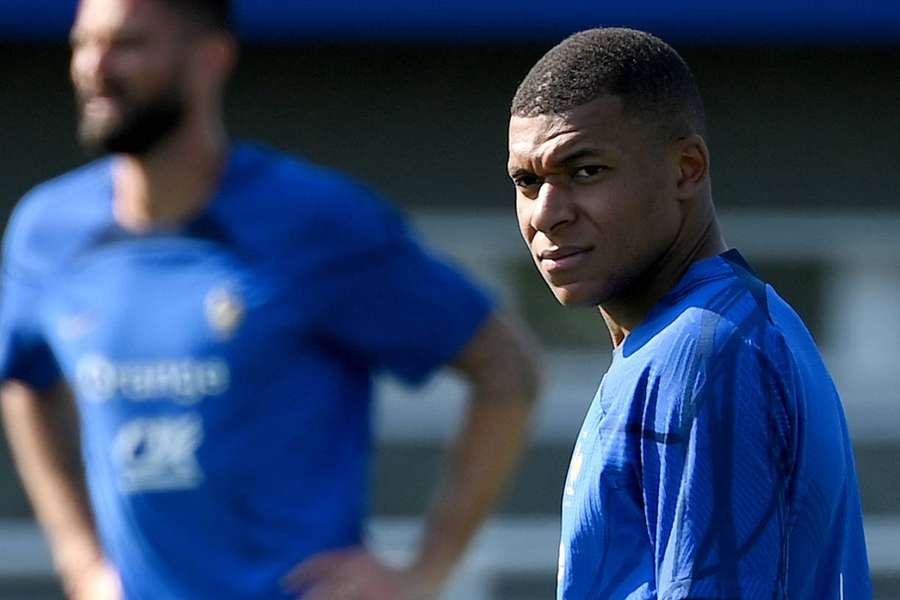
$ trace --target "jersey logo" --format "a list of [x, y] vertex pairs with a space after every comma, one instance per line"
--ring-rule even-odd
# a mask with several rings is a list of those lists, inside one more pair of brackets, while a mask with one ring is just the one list
[[242, 321], [245, 313], [245, 304], [233, 289], [222, 286], [210, 290], [207, 294], [205, 300], [206, 315], [210, 326], [219, 339], [229, 339]]
[[584, 456], [582, 448], [582, 440], [587, 436], [582, 433], [579, 440], [576, 445], [573, 455], [569, 470], [567, 481], [565, 488], [565, 494], [572, 497], [575, 493], [575, 485], [579, 478], [583, 467], [584, 460]]
[[132, 402], [167, 400], [184, 405], [196, 404], [209, 397], [219, 396], [227, 392], [230, 386], [230, 372], [227, 363], [220, 358], [200, 359], [167, 359], [152, 361], [136, 361], [114, 362], [99, 354], [88, 354], [79, 358], [75, 371], [75, 382], [78, 393], [84, 399], [99, 403], [109, 401], [117, 396]]
[[196, 413], [174, 417], [140, 418], [128, 421], [120, 428], [115, 437], [112, 449], [114, 462], [117, 468], [120, 489], [125, 493], [187, 489], [196, 487], [203, 481], [203, 475], [195, 455], [203, 439], [203, 422]]

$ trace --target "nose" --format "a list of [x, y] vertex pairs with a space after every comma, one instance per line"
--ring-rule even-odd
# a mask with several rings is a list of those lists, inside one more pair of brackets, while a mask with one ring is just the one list
[[81, 87], [102, 81], [108, 68], [110, 52], [109, 48], [104, 44], [96, 42], [83, 43], [73, 50], [71, 69], [73, 81]]
[[549, 233], [573, 221], [576, 215], [575, 208], [567, 189], [561, 186], [546, 180], [541, 186], [532, 208], [530, 223], [534, 229], [545, 233]]

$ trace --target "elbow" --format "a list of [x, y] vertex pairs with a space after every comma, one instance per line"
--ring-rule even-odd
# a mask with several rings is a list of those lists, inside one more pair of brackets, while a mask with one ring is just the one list
[[480, 353], [481, 360], [470, 363], [474, 367], [468, 373], [470, 379], [477, 391], [475, 395], [486, 400], [512, 402], [530, 407], [536, 404], [541, 395], [544, 382], [540, 347], [533, 335], [524, 326], [513, 322], [507, 316], [496, 316], [488, 327], [492, 332], [488, 333], [489, 343], [485, 344]]

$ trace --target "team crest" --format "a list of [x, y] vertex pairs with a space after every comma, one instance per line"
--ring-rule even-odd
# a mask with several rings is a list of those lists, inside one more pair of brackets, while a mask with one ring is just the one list
[[205, 302], [206, 314], [210, 326], [219, 338], [226, 339], [230, 337], [240, 324], [245, 314], [245, 308], [244, 303], [234, 290], [225, 286], [214, 288], [208, 292]]
[[572, 497], [575, 493], [575, 486], [581, 474], [584, 463], [584, 456], [582, 448], [582, 441], [586, 436], [583, 432], [579, 440], [576, 444], [569, 470], [567, 481], [565, 488], [565, 494]]

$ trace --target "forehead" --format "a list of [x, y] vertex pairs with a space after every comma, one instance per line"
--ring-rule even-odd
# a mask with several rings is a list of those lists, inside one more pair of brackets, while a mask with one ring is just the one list
[[562, 113], [540, 115], [532, 117], [511, 116], [509, 128], [509, 145], [510, 163], [543, 163], [569, 151], [577, 151], [583, 147], [590, 146], [599, 149], [620, 150], [633, 143], [639, 132], [632, 120], [625, 117], [621, 99], [612, 95], [604, 95], [597, 99]]
[[142, 28], [172, 25], [175, 21], [171, 12], [166, 10], [163, 3], [153, 0], [80, 0], [72, 33], [99, 33], [134, 28]]

